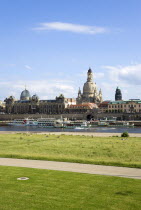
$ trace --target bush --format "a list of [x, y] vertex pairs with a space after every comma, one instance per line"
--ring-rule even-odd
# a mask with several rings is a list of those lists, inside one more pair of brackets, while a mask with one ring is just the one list
[[127, 132], [123, 132], [121, 135], [121, 137], [129, 137], [129, 133]]

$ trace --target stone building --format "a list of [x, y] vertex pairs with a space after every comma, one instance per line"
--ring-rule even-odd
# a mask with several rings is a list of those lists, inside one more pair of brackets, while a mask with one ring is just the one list
[[98, 103], [102, 102], [103, 98], [102, 100], [102, 93], [101, 88], [98, 92], [97, 88], [96, 83], [93, 82], [93, 74], [91, 69], [89, 68], [88, 72], [87, 73], [87, 80], [84, 84], [83, 88], [83, 92], [82, 94], [80, 89], [79, 87], [78, 95], [77, 100], [76, 98], [77, 104], [90, 103]]
[[61, 94], [58, 98], [57, 96], [55, 100], [40, 100], [39, 107], [39, 113], [50, 114], [61, 114], [63, 113], [65, 108], [66, 108], [67, 104], [66, 104], [64, 96]]
[[21, 93], [20, 98], [20, 100], [16, 100], [13, 96], [9, 96], [11, 97], [5, 99], [6, 107], [6, 113], [11, 114], [34, 114], [38, 113], [43, 114], [61, 114], [65, 111], [64, 110], [68, 105], [69, 104], [74, 103], [76, 102], [72, 99], [65, 99], [65, 98], [62, 94], [54, 100], [39, 100], [39, 98], [36, 94], [31, 97], [30, 92], [26, 89]]
[[[99, 109], [101, 113], [141, 113], [141, 100], [139, 99], [129, 99], [131, 100], [123, 101], [110, 101], [106, 103], [107, 102], [103, 103], [105, 102], [101, 103], [99, 106]], [[103, 104], [104, 103], [104, 107], [103, 109]]]
[[11, 97], [5, 99], [6, 107], [6, 113], [11, 114], [9, 113], [16, 114], [26, 114], [28, 113], [33, 114], [38, 112], [39, 106], [39, 99], [37, 95], [34, 95], [31, 97], [29, 92], [26, 88], [24, 91], [23, 90], [20, 96], [20, 100], [16, 100], [13, 96], [9, 96]]
[[5, 102], [4, 102], [0, 100], [0, 113], [4, 113], [5, 111]]
[[103, 101], [103, 102], [99, 104], [98, 109], [99, 107], [99, 113], [104, 113], [108, 112], [108, 104], [112, 101], [108, 100], [107, 101]]
[[68, 106], [65, 110], [66, 113], [72, 114], [76, 113], [75, 114], [79, 113], [77, 114], [88, 113], [86, 112], [91, 111], [95, 109], [98, 109], [98, 106], [94, 103], [82, 103], [84, 104], [80, 104], [72, 105]]

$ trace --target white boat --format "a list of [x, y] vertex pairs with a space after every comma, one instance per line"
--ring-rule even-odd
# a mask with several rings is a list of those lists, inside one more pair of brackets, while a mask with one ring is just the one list
[[54, 127], [54, 124], [56, 120], [55, 118], [41, 118], [37, 119], [37, 120], [39, 128], [40, 127]]
[[24, 119], [15, 119], [8, 123], [8, 125], [19, 126], [37, 126], [38, 124], [38, 122], [37, 121], [33, 119], [26, 118]]
[[24, 126], [25, 122], [24, 124], [24, 119], [15, 119], [11, 121], [7, 124], [9, 125], [16, 126]]
[[82, 121], [79, 120], [75, 121], [69, 121], [63, 124], [66, 125], [63, 127], [70, 128], [86, 128], [90, 127], [90, 126], [87, 121]]
[[28, 126], [37, 126], [38, 124], [37, 120], [32, 119], [28, 119], [28, 118], [24, 120], [25, 125]]
[[119, 126], [124, 127], [134, 127], [134, 123], [130, 123], [126, 121], [117, 121], [113, 123], [109, 123], [109, 126], [116, 126], [121, 127]]
[[103, 121], [99, 121], [98, 124], [98, 126], [108, 126], [109, 124], [106, 120], [105, 122]]
[[64, 122], [61, 118], [60, 120], [56, 120], [54, 123], [54, 127], [57, 128], [64, 128], [65, 126]]
[[56, 120], [54, 123], [54, 127], [57, 128], [78, 128], [76, 127], [81, 128], [86, 128], [90, 126], [88, 124], [87, 121], [81, 121], [79, 120], [75, 121], [71, 121], [60, 119]]
[[76, 131], [77, 130], [85, 129], [83, 127], [75, 127]]

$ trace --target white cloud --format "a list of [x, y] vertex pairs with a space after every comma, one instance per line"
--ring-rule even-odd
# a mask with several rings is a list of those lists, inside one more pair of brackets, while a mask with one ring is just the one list
[[111, 80], [117, 82], [117, 83], [124, 82], [127, 84], [132, 85], [130, 84], [135, 85], [141, 85], [141, 64], [134, 64], [136, 65], [122, 66], [105, 66], [104, 68], [108, 70], [109, 72], [109, 76]]
[[32, 70], [32, 67], [28, 65], [25, 65], [25, 68], [29, 70]]
[[[76, 91], [71, 81], [65, 80], [52, 80], [48, 81], [44, 80], [34, 80], [36, 81], [31, 80], [27, 80], [26, 83], [26, 88], [30, 91], [31, 95], [35, 94], [36, 93], [39, 97], [41, 99], [53, 99], [57, 96], [58, 96], [62, 93], [66, 97], [72, 97], [76, 95]], [[0, 86], [1, 90], [3, 87], [3, 95], [1, 95], [1, 99], [3, 100], [11, 95], [12, 95], [17, 99], [21, 98], [20, 97], [21, 92], [24, 90], [25, 86], [25, 85], [24, 81], [11, 81], [9, 82], [0, 82]]]
[[104, 94], [103, 94], [105, 99], [114, 99], [115, 91], [115, 90], [118, 85], [121, 89], [124, 101], [125, 100], [127, 100], [131, 98], [141, 98], [141, 87], [140, 89], [141, 81], [141, 64], [134, 63], [134, 64], [126, 66], [119, 66], [121, 65], [115, 66], [103, 66], [102, 68], [106, 70], [105, 74], [106, 76], [106, 81], [102, 82], [101, 85], [102, 89]]
[[94, 78], [99, 79], [103, 78], [105, 75], [103, 72], [98, 72], [100, 73], [95, 72], [94, 74]]
[[108, 29], [104, 27], [92, 26], [76, 24], [60, 22], [46, 22], [44, 23], [40, 23], [40, 26], [32, 29], [34, 30], [41, 31], [46, 30], [46, 31], [50, 30], [67, 31], [77, 33], [90, 34], [94, 34], [105, 33], [109, 30]]

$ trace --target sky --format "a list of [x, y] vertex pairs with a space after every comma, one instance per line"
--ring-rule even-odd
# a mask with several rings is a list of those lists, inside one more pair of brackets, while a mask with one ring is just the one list
[[114, 100], [115, 92], [117, 85], [121, 89], [124, 100], [133, 99], [141, 99], [141, 11], [141, 0], [0, 0], [0, 101], [12, 95], [18, 100], [22, 91], [26, 88], [30, 91], [31, 95], [36, 94], [42, 99], [53, 99], [62, 93], [66, 97], [77, 97], [79, 87], [83, 90], [83, 85], [87, 78], [87, 71], [89, 67], [93, 70], [94, 78], [94, 82], [96, 82], [98, 89], [102, 88], [103, 100]]

